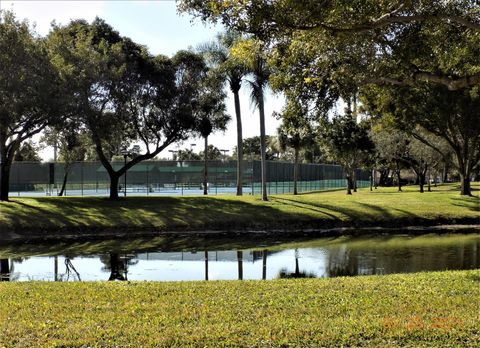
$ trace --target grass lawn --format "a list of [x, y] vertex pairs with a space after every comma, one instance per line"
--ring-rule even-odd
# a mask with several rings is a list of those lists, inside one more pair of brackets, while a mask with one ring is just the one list
[[[344, 226], [382, 226], [398, 227], [415, 224], [428, 225], [443, 223], [479, 223], [480, 215], [478, 191], [474, 191], [477, 196], [471, 197], [460, 196], [456, 185], [446, 185], [434, 189], [434, 192], [418, 193], [418, 187], [406, 187], [403, 192], [397, 192], [395, 188], [380, 188], [371, 192], [365, 188], [350, 196], [341, 191], [302, 194], [297, 196], [289, 195], [281, 195], [271, 196], [268, 202], [262, 202], [258, 196], [160, 197], [129, 197], [116, 201], [95, 197], [66, 197], [12, 198], [12, 202], [0, 203], [0, 235], [14, 231], [21, 236], [32, 236], [32, 231], [41, 234], [53, 233], [62, 234], [74, 231], [93, 232], [104, 229], [158, 231], [219, 230], [264, 229], [270, 230], [281, 229], [322, 228]], [[479, 189], [478, 184], [473, 187]]]
[[472, 347], [480, 345], [480, 271], [476, 270], [343, 278], [295, 280], [251, 281], [175, 282], [164, 283], [154, 282], [109, 283], [105, 282], [78, 283], [50, 283], [44, 282], [0, 283], [0, 346], [186, 346], [283, 346], [289, 344], [296, 346], [445, 346]]

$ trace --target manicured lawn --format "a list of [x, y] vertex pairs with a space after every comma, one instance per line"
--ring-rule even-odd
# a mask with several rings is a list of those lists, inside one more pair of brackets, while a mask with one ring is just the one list
[[162, 230], [177, 231], [210, 229], [217, 230], [322, 228], [334, 226], [372, 226], [383, 225], [397, 227], [414, 224], [429, 225], [443, 223], [479, 223], [480, 217], [478, 190], [475, 197], [461, 197], [453, 184], [435, 188], [433, 192], [420, 194], [417, 187], [404, 188], [405, 192], [397, 192], [395, 188], [380, 188], [371, 192], [366, 188], [351, 196], [347, 196], [344, 191], [335, 191], [297, 195], [283, 195], [271, 196], [269, 202], [262, 202], [257, 196], [165, 197], [129, 197], [113, 202], [105, 198], [74, 197], [12, 198], [12, 202], [0, 203], [0, 233], [14, 232], [28, 236], [33, 232], [45, 233], [41, 231], [59, 233], [77, 231], [95, 232], [104, 229], [142, 230], [155, 231]]
[[291, 344], [295, 346], [444, 346], [471, 347], [480, 346], [480, 270], [325, 279], [258, 281], [222, 281], [206, 282], [56, 283], [36, 282], [0, 284], [0, 345], [11, 346], [185, 346], [281, 346]]

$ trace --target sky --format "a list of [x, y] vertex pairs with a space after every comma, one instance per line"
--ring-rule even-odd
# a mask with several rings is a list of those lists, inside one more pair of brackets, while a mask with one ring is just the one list
[[[113, 0], [101, 1], [30, 1], [26, 0], [18, 1], [8, 1], [0, 0], [0, 8], [13, 10], [18, 19], [27, 19], [35, 28], [37, 33], [43, 36], [48, 34], [53, 20], [58, 24], [67, 24], [70, 20], [82, 18], [91, 21], [97, 16], [103, 19], [122, 35], [129, 37], [136, 42], [147, 46], [152, 54], [163, 54], [171, 56], [178, 50], [194, 47], [201, 43], [212, 40], [217, 33], [222, 31], [222, 27], [203, 24], [197, 20], [192, 22], [192, 18], [187, 15], [177, 15], [175, 1], [171, 0], [130, 1], [126, 0], [118, 1]], [[248, 88], [243, 87], [240, 95], [244, 138], [259, 135], [259, 122], [258, 111], [251, 105]], [[229, 95], [227, 102], [227, 110], [232, 118], [225, 133], [216, 133], [209, 137], [209, 143], [221, 149], [228, 149], [232, 153], [233, 148], [236, 144], [236, 127], [233, 98]], [[266, 134], [274, 135], [280, 122], [271, 116], [273, 111], [280, 111], [284, 103], [283, 97], [268, 93], [265, 106], [266, 116]], [[160, 157], [171, 157], [168, 149], [189, 148], [192, 143], [198, 144], [193, 148], [195, 152], [201, 151], [203, 142], [199, 139], [189, 139], [182, 144], [173, 146], [165, 150]], [[53, 158], [53, 149], [47, 148], [41, 152], [44, 161]]]

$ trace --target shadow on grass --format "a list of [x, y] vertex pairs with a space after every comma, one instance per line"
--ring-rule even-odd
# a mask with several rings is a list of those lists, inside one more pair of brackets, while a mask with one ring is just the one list
[[453, 197], [451, 198], [452, 202], [452, 205], [457, 206], [468, 209], [475, 212], [480, 212], [480, 201], [479, 197], [471, 196], [462, 196], [458, 197]]
[[[306, 201], [297, 201], [293, 199], [280, 197], [275, 197], [273, 200], [289, 206], [295, 206], [302, 209], [306, 209], [323, 214], [334, 219], [339, 219], [343, 216], [347, 218], [350, 221], [372, 221], [393, 219], [395, 217], [389, 210], [377, 205], [369, 204], [361, 202], [355, 202], [353, 206], [346, 207], [325, 203]], [[401, 211], [407, 217], [417, 217], [413, 212]]]
[[113, 201], [103, 198], [79, 198], [56, 199], [48, 198], [31, 198], [26, 201], [13, 201], [3, 206], [3, 219], [9, 226], [14, 226], [21, 232], [22, 226], [39, 229], [57, 227], [71, 227], [80, 228], [84, 227], [113, 228], [169, 229], [206, 229], [210, 228], [221, 229], [233, 229], [248, 226], [252, 228], [261, 228], [273, 225], [280, 227], [286, 219], [293, 221], [304, 218], [306, 214], [298, 213], [287, 213], [264, 204], [256, 204], [240, 200], [214, 199], [207, 197], [134, 197]]

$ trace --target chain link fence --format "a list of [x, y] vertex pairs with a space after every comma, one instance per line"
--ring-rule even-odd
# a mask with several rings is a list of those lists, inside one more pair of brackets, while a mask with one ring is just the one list
[[[203, 195], [204, 161], [146, 161], [138, 164], [129, 169], [119, 180], [119, 192], [131, 195]], [[10, 191], [12, 196], [40, 196], [57, 195], [61, 188], [65, 177], [66, 168], [64, 163], [41, 163], [17, 162], [12, 165], [10, 177]], [[68, 171], [65, 194], [69, 196], [103, 196], [109, 194], [110, 180], [107, 172], [100, 162], [76, 162], [71, 165]], [[303, 192], [346, 188], [346, 180], [341, 166], [322, 164], [300, 164], [297, 184], [298, 192]], [[237, 161], [233, 161], [208, 161], [208, 194], [236, 194]], [[294, 188], [293, 178], [294, 172], [294, 167], [293, 163], [279, 161], [267, 161], [267, 170], [268, 194], [275, 194], [292, 193]], [[261, 161], [244, 161], [243, 188], [244, 194], [261, 194]], [[357, 187], [368, 187], [370, 183], [370, 173], [362, 170], [357, 170]], [[123, 162], [112, 162], [113, 167], [117, 170], [123, 166]]]

